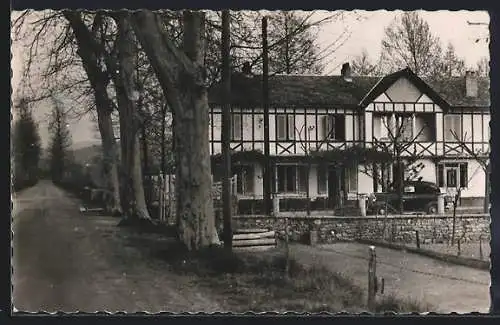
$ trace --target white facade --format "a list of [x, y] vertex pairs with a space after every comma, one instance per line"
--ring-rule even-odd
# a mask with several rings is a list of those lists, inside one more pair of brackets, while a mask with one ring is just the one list
[[[460, 137], [470, 150], [482, 156], [489, 152], [490, 120], [489, 111], [472, 107], [450, 108], [441, 107], [409, 80], [403, 77], [397, 80], [372, 102], [361, 108], [326, 107], [304, 108], [271, 108], [269, 114], [270, 155], [280, 157], [302, 157], [315, 150], [321, 151], [358, 145], [375, 148], [382, 146], [390, 148], [399, 129], [398, 143], [406, 143], [400, 157], [419, 157], [413, 165], [420, 165], [418, 174], [413, 177], [438, 184], [445, 191], [451, 191], [458, 186], [463, 186], [462, 197], [484, 197], [485, 175], [478, 162], [461, 147], [455, 137]], [[333, 174], [318, 164], [311, 164], [308, 176], [304, 176], [305, 163], [297, 162], [277, 162], [274, 171], [275, 192], [281, 197], [306, 197], [304, 177], [309, 178], [309, 195], [311, 199], [329, 196], [329, 187], [335, 185], [329, 179]], [[264, 114], [261, 108], [242, 108], [232, 107], [232, 134], [231, 149], [235, 151], [264, 151]], [[352, 163], [357, 166], [347, 167], [341, 174], [341, 184], [336, 188], [343, 191], [348, 199], [355, 199], [359, 193], [374, 193], [374, 182], [368, 166]], [[239, 163], [248, 165], [246, 174], [240, 177], [243, 183], [246, 176], [249, 185], [239, 195], [249, 198], [263, 198], [262, 166], [257, 163]], [[213, 107], [210, 114], [210, 155], [221, 154], [221, 108]]]

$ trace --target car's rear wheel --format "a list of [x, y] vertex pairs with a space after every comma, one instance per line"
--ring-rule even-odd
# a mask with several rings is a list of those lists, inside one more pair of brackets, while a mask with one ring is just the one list
[[437, 214], [437, 203], [435, 202], [433, 202], [429, 204], [428, 205], [426, 210], [427, 214]]

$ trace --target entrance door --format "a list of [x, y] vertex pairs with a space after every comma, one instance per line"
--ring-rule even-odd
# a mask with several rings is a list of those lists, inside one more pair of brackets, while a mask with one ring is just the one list
[[328, 206], [330, 209], [334, 209], [340, 206], [342, 198], [341, 192], [344, 189], [342, 185], [343, 175], [343, 169], [339, 167], [333, 166], [335, 165], [330, 165], [328, 169]]

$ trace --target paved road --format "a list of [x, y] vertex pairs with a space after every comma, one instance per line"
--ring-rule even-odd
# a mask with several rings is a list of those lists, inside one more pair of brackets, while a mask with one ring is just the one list
[[216, 302], [184, 278], [171, 273], [164, 265], [145, 256], [132, 245], [127, 245], [127, 241], [123, 234], [128, 232], [116, 227], [117, 219], [109, 217], [84, 216], [79, 213], [77, 200], [72, 198], [50, 182], [44, 181], [20, 193], [14, 199], [13, 224], [13, 306], [20, 311], [58, 311], [73, 312], [78, 310], [87, 312], [104, 311], [114, 312], [119, 311], [135, 312], [140, 311], [156, 312], [163, 311], [181, 312], [186, 311], [216, 311], [221, 309]]
[[[377, 247], [377, 276], [385, 278], [385, 295], [394, 294], [400, 297], [409, 297], [414, 300], [424, 301], [433, 306], [431, 311], [444, 313], [455, 312], [461, 313], [478, 312], [488, 313], [489, 303], [489, 290], [490, 276], [489, 272], [461, 266], [453, 265], [418, 255], [400, 251]], [[341, 273], [349, 277], [362, 287], [367, 289], [368, 277], [368, 258], [369, 246], [355, 243], [338, 243], [314, 247], [299, 245], [291, 245], [291, 254], [300, 261], [309, 265], [318, 264], [326, 266], [333, 271]]]

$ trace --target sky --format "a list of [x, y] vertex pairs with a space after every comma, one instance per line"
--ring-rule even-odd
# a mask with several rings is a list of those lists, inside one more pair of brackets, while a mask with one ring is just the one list
[[[351, 61], [365, 49], [368, 51], [370, 57], [375, 60], [380, 56], [381, 44], [385, 29], [401, 11], [388, 11], [382, 10], [369, 12], [365, 11], [356, 11], [356, 14], [346, 13], [343, 20], [335, 21], [324, 25], [319, 32], [317, 39], [320, 50], [328, 47], [345, 30], [349, 36], [343, 45], [326, 59], [324, 74], [340, 75], [340, 67], [342, 63]], [[472, 68], [481, 57], [489, 57], [488, 43], [483, 39], [489, 35], [488, 26], [478, 25], [480, 26], [470, 25], [466, 21], [474, 22], [489, 23], [488, 13], [484, 11], [420, 11], [421, 16], [428, 22], [431, 32], [439, 37], [445, 46], [449, 42], [454, 45], [457, 55], [465, 60], [467, 66]], [[96, 137], [95, 124], [89, 116], [76, 120], [70, 121], [70, 128], [72, 135], [73, 146], [76, 148], [99, 142]], [[12, 69], [12, 78], [11, 82], [13, 94], [16, 92], [24, 66], [22, 48], [16, 44], [11, 47], [12, 55], [11, 65]], [[34, 108], [34, 115], [39, 123], [39, 130], [44, 147], [48, 145], [49, 135], [46, 115], [50, 113], [50, 103], [42, 102]], [[319, 10], [315, 15], [319, 20], [330, 13]], [[481, 41], [475, 42], [480, 37]]]

